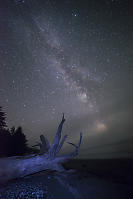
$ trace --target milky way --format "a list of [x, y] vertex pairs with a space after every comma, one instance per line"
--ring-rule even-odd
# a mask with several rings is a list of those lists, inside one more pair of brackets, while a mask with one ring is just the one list
[[[133, 32], [132, 15], [132, 6], [119, 0], [114, 1], [108, 0], [104, 1], [86, 1], [83, 3], [80, 1], [47, 1], [39, 0], [11, 1], [7, 0], [1, 3], [0, 14], [0, 22], [1, 26], [0, 33], [0, 58], [1, 62], [0, 69], [0, 89], [1, 105], [7, 113], [7, 120], [9, 127], [21, 125], [30, 143], [34, 143], [38, 138], [41, 133], [45, 133], [51, 141], [63, 112], [66, 114], [66, 122], [63, 133], [67, 133], [75, 143], [81, 130], [84, 136], [80, 157], [100, 157], [110, 155], [122, 156], [122, 151], [129, 146], [124, 155], [128, 156], [132, 150], [131, 143], [128, 141], [132, 139], [133, 122], [131, 118], [133, 107], [132, 101], [133, 97], [132, 91], [133, 65], [133, 41], [132, 36]], [[113, 146], [107, 149], [107, 143]]]

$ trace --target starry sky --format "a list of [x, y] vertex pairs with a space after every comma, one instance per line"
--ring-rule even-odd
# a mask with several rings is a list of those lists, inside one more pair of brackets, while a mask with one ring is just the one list
[[[133, 55], [133, 8], [131, 1], [117, 0], [90, 0], [86, 1], [76, 0], [6, 0], [2, 0], [0, 7], [0, 104], [7, 115], [7, 123], [9, 127], [16, 126], [22, 126], [28, 140], [29, 145], [35, 144], [39, 139], [40, 134], [44, 134], [51, 142], [64, 112], [66, 120], [63, 130], [63, 135], [68, 134], [68, 140], [77, 144], [80, 132], [83, 131], [83, 139], [79, 156], [81, 158], [108, 158], [133, 157]], [[63, 150], [68, 153], [74, 149], [66, 143]]]

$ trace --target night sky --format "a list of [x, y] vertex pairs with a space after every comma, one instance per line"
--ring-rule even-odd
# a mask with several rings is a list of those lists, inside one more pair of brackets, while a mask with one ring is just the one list
[[[132, 1], [122, 0], [90, 0], [86, 1], [78, 0], [64, 0], [60, 1], [56, 0], [3, 0], [0, 4], [0, 105], [7, 114], [7, 123], [9, 127], [16, 126], [22, 126], [30, 145], [39, 140], [40, 133], [46, 135], [51, 142], [64, 112], [66, 120], [63, 130], [63, 135], [68, 134], [67, 140], [75, 143], [78, 141], [80, 132], [83, 131], [83, 140], [79, 156], [81, 158], [101, 158], [124, 157], [133, 157], [133, 10]], [[74, 149], [70, 145], [66, 144], [63, 151], [67, 152]]]

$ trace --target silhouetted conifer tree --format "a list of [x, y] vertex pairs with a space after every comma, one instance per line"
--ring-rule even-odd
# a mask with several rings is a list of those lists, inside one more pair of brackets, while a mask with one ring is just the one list
[[7, 127], [6, 122], [6, 114], [2, 111], [2, 107], [0, 105], [0, 157], [9, 156], [20, 156], [25, 154], [26, 153], [30, 153], [35, 152], [35, 150], [27, 146], [27, 142], [26, 137], [23, 132], [21, 127], [18, 127], [17, 130], [14, 126], [10, 129], [6, 128]]
[[23, 128], [19, 127], [15, 130], [13, 126], [12, 131], [12, 135], [11, 133], [12, 137], [12, 141], [13, 147], [12, 146], [13, 152], [13, 154], [16, 155], [22, 155], [27, 152], [27, 142], [26, 137], [22, 131], [22, 129]]
[[6, 131], [5, 127], [7, 127], [5, 119], [6, 119], [6, 115], [5, 117], [6, 114], [2, 111], [2, 107], [0, 105], [0, 156], [5, 156], [6, 152], [5, 139], [7, 135], [5, 131]]
[[6, 127], [7, 127], [5, 119], [6, 119], [6, 115], [5, 117], [6, 114], [2, 111], [2, 107], [0, 105], [0, 130], [1, 130]]
[[15, 127], [14, 126], [10, 128], [10, 132], [12, 136], [15, 132]]

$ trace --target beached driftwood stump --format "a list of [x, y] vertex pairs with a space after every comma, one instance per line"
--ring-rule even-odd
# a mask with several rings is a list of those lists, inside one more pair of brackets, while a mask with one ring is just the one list
[[40, 137], [41, 141], [42, 142], [37, 144], [40, 146], [40, 152], [37, 156], [36, 154], [25, 156], [15, 156], [11, 157], [3, 158], [0, 159], [0, 183], [4, 183], [10, 180], [17, 178], [23, 177], [28, 175], [31, 174], [45, 170], [53, 170], [61, 172], [65, 169], [63, 167], [61, 164], [74, 157], [78, 155], [78, 153], [80, 146], [82, 138], [82, 133], [80, 133], [80, 138], [78, 146], [74, 144], [69, 142], [67, 142], [75, 147], [75, 151], [71, 153], [66, 155], [60, 156], [57, 155], [58, 153], [61, 149], [67, 137], [67, 135], [64, 136], [60, 142], [61, 136], [62, 128], [65, 121], [64, 114], [63, 115], [62, 120], [60, 124], [59, 125], [57, 132], [51, 146], [50, 145], [47, 139], [42, 134]]

